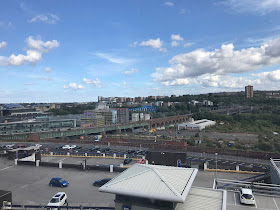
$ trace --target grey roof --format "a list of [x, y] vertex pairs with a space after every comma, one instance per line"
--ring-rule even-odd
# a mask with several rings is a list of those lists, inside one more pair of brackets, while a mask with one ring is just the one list
[[226, 197], [227, 192], [223, 190], [216, 190], [204, 188], [198, 188], [192, 187], [189, 192], [187, 197], [184, 203], [181, 203], [176, 206], [176, 210], [225, 210], [226, 208]]
[[104, 192], [126, 195], [159, 200], [182, 203], [184, 202], [187, 196], [195, 177], [197, 173], [197, 169], [184, 168], [165, 166], [152, 165], [134, 164], [133, 166], [123, 172], [106, 184], [99, 188], [99, 191]]

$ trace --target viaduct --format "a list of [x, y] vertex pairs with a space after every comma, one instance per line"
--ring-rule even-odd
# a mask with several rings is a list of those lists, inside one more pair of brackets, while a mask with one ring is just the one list
[[104, 134], [107, 132], [114, 132], [121, 133], [122, 131], [135, 129], [140, 128], [150, 129], [155, 128], [171, 125], [188, 121], [191, 119], [191, 115], [177, 115], [179, 116], [174, 116], [162, 118], [158, 118], [146, 121], [132, 122], [125, 124], [121, 124], [107, 125], [103, 127], [83, 128], [74, 128], [66, 130], [60, 130], [48, 131], [32, 133], [21, 133], [5, 135], [0, 135], [0, 140], [33, 140], [48, 139], [68, 137], [75, 136], [80, 136], [92, 134]]

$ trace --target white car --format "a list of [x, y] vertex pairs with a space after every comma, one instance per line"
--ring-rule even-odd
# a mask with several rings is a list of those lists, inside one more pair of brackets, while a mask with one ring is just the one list
[[70, 149], [70, 145], [65, 145], [61, 148], [64, 149], [68, 149], [66, 150]]
[[72, 145], [68, 148], [70, 149], [74, 149], [78, 146], [75, 145]]
[[5, 148], [9, 149], [13, 149], [14, 145], [15, 144], [10, 144], [5, 146], [7, 147]]
[[255, 205], [255, 198], [253, 194], [251, 189], [245, 188], [241, 188], [239, 191], [240, 203], [244, 204], [248, 204]]
[[55, 207], [62, 206], [67, 203], [67, 196], [65, 192], [59, 192], [55, 194], [52, 198], [47, 205], [47, 208], [50, 209], [55, 209], [55, 210], [59, 208], [53, 208]]

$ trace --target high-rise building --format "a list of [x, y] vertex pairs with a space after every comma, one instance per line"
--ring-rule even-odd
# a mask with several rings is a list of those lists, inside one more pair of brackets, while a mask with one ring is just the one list
[[246, 98], [252, 98], [253, 96], [253, 86], [249, 85], [247, 86], [245, 86], [245, 94]]
[[129, 123], [129, 112], [128, 108], [114, 108], [112, 109], [117, 111], [117, 122], [118, 124]]

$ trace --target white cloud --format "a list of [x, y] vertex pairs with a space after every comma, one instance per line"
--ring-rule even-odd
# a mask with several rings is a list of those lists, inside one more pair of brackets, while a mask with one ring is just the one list
[[94, 53], [92, 54], [98, 57], [106, 60], [112, 63], [121, 64], [129, 64], [133, 62], [133, 60], [131, 59], [122, 58], [116, 57], [110, 54], [104, 53]]
[[158, 39], [149, 39], [148, 41], [144, 41], [140, 43], [140, 46], [151, 46], [149, 47], [160, 49], [162, 47], [163, 43], [164, 42], [159, 39], [161, 38], [156, 38]]
[[165, 2], [166, 7], [167, 6], [171, 6], [170, 7], [174, 6], [174, 3], [170, 2]]
[[59, 42], [56, 40], [55, 40], [44, 42], [43, 41], [39, 39], [35, 40], [32, 36], [29, 36], [26, 40], [26, 42], [29, 48], [36, 50], [40, 52], [48, 52], [54, 48], [58, 47], [59, 46]]
[[68, 89], [69, 88], [75, 90], [84, 89], [85, 87], [81, 85], [77, 85], [76, 83], [70, 83], [69, 85], [65, 86], [63, 86], [63, 88]]
[[45, 70], [47, 72], [49, 72], [53, 70], [49, 67], [46, 67]]
[[5, 48], [7, 46], [7, 42], [3, 41], [1, 42], [0, 43], [0, 48]]
[[179, 14], [185, 14], [186, 12], [186, 10], [184, 9], [180, 9]]
[[101, 82], [97, 77], [96, 80], [92, 80], [85, 78], [84, 77], [83, 82], [87, 84], [92, 84], [97, 87], [101, 87]]
[[172, 41], [171, 46], [174, 47], [178, 46], [180, 44], [176, 41]]
[[280, 70], [274, 70], [276, 71], [269, 72], [265, 72], [252, 74], [252, 76], [255, 76], [260, 78], [262, 82], [263, 81], [276, 82], [280, 82]]
[[135, 47], [139, 44], [138, 43], [136, 40], [134, 43], [130, 44], [130, 47]]
[[191, 83], [190, 82], [187, 78], [179, 78], [181, 79], [176, 79], [171, 82], [169, 81], [162, 82], [164, 85], [169, 86], [183, 85], [187, 85]]
[[247, 48], [239, 50], [234, 50], [233, 44], [222, 45], [220, 49], [216, 49], [213, 51], [207, 51], [204, 49], [198, 49], [194, 51], [187, 53], [183, 54], [179, 54], [175, 56], [169, 61], [172, 66], [165, 68], [160, 67], [155, 69], [155, 71], [152, 75], [155, 81], [159, 81], [171, 85], [179, 85], [178, 79], [193, 78], [208, 74], [219, 75], [233, 74], [245, 72], [249, 72], [260, 68], [265, 66], [269, 66], [280, 63], [280, 38], [271, 41], [259, 47], [251, 48]]
[[34, 17], [30, 20], [28, 21], [31, 22], [41, 22], [49, 24], [54, 24], [60, 20], [60, 18], [56, 15], [49, 13], [47, 14], [40, 14]]
[[126, 86], [124, 85], [127, 85], [127, 83], [128, 82], [124, 81], [123, 80], [122, 85]]
[[185, 40], [179, 35], [181, 34], [174, 35], [176, 34], [172, 34], [171, 36], [171, 40], [178, 41], [180, 41]]
[[167, 52], [167, 49], [165, 48], [160, 48], [159, 51], [162, 52]]
[[229, 6], [238, 12], [247, 12], [256, 13], [262, 15], [275, 11], [280, 11], [280, 1], [278, 0], [247, 0], [226, 0], [221, 2], [219, 3], [221, 3]]
[[185, 42], [184, 47], [188, 47], [194, 45], [194, 43], [186, 43]]
[[125, 71], [124, 70], [124, 74], [128, 75], [131, 74], [135, 73], [139, 71], [138, 69], [133, 69]]
[[22, 65], [26, 63], [31, 63], [33, 64], [41, 60], [43, 52], [44, 53], [46, 53], [55, 48], [59, 46], [59, 44], [57, 40], [55, 40], [44, 42], [42, 40], [38, 39], [39, 40], [34, 40], [32, 36], [31, 36], [26, 39], [27, 45], [29, 49], [26, 50], [26, 55], [20, 54], [17, 55], [13, 54], [9, 57], [0, 57], [0, 66], [18, 65]]

